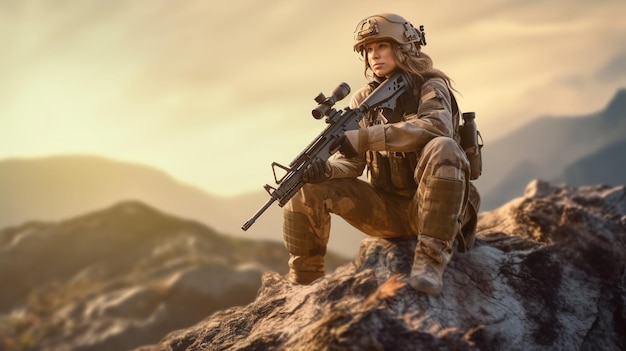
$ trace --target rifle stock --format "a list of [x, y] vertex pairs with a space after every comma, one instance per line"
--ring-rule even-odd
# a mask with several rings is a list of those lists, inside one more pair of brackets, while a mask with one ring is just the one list
[[[326, 98], [323, 94], [319, 94], [314, 100], [320, 104], [312, 112], [313, 116], [318, 119], [326, 115], [327, 126], [287, 167], [275, 162], [271, 163], [277, 188], [267, 184], [263, 187], [271, 197], [241, 228], [245, 231], [250, 228], [254, 223], [276, 200], [279, 206], [283, 207], [301, 188], [304, 184], [302, 176], [307, 167], [314, 159], [319, 158], [325, 161], [337, 150], [330, 150], [330, 145], [346, 131], [358, 129], [360, 120], [372, 109], [382, 107], [393, 109], [395, 108], [397, 98], [405, 91], [412, 88], [410, 77], [401, 70], [390, 77], [381, 84], [355, 109], [346, 108], [340, 112], [332, 108], [334, 104], [345, 97], [350, 91], [349, 85], [343, 83], [333, 91], [332, 96]], [[287, 172], [284, 176], [279, 179], [276, 174], [277, 167]]]

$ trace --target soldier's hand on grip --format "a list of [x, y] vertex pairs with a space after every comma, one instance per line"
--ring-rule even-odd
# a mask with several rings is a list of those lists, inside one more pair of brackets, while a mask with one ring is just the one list
[[325, 161], [320, 158], [315, 158], [307, 167], [304, 172], [302, 176], [302, 180], [306, 183], [318, 183], [328, 179], [331, 177], [331, 172], [330, 168]]
[[349, 158], [356, 156], [357, 152], [355, 148], [350, 139], [344, 134], [337, 138], [330, 146], [330, 150], [336, 152], [338, 151], [346, 157]]

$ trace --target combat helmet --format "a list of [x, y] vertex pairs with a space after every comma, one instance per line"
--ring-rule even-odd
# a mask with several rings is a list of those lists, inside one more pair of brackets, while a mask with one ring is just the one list
[[410, 44], [414, 44], [417, 48], [421, 45], [426, 45], [425, 34], [421, 25], [418, 31], [409, 21], [398, 15], [389, 13], [384, 13], [367, 17], [360, 21], [357, 26], [354, 33], [354, 50], [361, 53], [365, 45], [371, 42], [381, 40], [392, 40], [401, 45]]

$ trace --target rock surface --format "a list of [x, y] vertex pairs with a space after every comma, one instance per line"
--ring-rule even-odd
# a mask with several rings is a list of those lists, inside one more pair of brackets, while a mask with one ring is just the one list
[[294, 286], [277, 273], [265, 273], [257, 299], [250, 304], [217, 312], [190, 328], [172, 332], [158, 344], [141, 347], [138, 351], [191, 350], [623, 350], [626, 346], [626, 187], [593, 186], [576, 188], [533, 181], [527, 188], [524, 197], [516, 199], [495, 210], [480, 214], [477, 246], [468, 253], [456, 254], [444, 276], [444, 290], [440, 296], [428, 296], [411, 289], [405, 282], [412, 260], [415, 239], [391, 240], [368, 238], [363, 240], [354, 262], [341, 266], [334, 272], [308, 286]]

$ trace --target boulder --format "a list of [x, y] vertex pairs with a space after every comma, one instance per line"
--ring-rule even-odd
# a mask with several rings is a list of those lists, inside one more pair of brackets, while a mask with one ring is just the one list
[[416, 238], [387, 240], [369, 237], [363, 240], [354, 261], [344, 265], [308, 286], [293, 285], [278, 273], [266, 272], [256, 300], [248, 305], [218, 311], [192, 327], [172, 332], [155, 345], [140, 347], [136, 351], [253, 350], [622, 350], [626, 347], [626, 187], [593, 186], [573, 187], [534, 181], [529, 184], [523, 197], [513, 200], [496, 210], [480, 213], [476, 245], [470, 252], [455, 254], [444, 275], [444, 290], [439, 296], [431, 296], [415, 291], [406, 282], [412, 261]]

